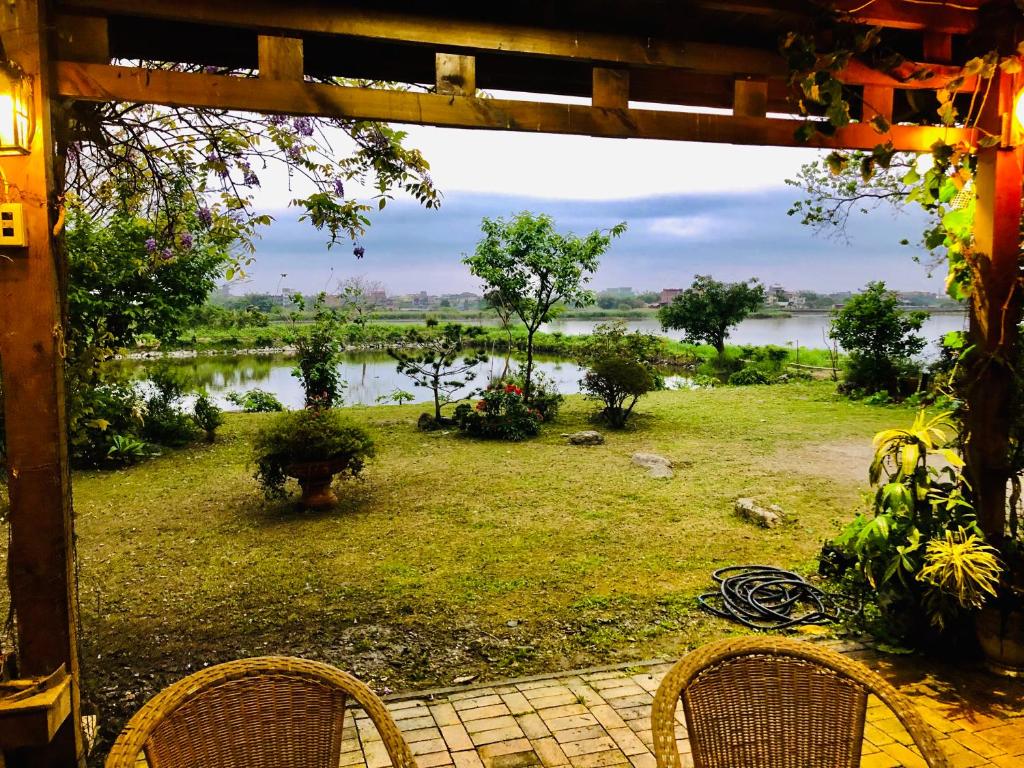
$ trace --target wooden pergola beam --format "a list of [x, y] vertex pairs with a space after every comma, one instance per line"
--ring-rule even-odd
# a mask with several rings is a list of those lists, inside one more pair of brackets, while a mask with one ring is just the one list
[[809, 143], [798, 142], [794, 132], [802, 124], [800, 120], [648, 110], [607, 109], [593, 106], [495, 99], [353, 87], [69, 62], [55, 62], [55, 95], [89, 101], [122, 101], [163, 104], [170, 106], [220, 108], [241, 111], [304, 115], [467, 128], [737, 144], [869, 149], [888, 139], [898, 151], [925, 152], [939, 137], [950, 141], [964, 137], [959, 129], [896, 125], [883, 137], [866, 123], [855, 123], [837, 131], [833, 137], [818, 136]]

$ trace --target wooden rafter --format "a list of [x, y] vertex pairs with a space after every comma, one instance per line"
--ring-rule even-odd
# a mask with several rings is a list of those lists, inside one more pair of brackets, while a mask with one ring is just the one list
[[830, 137], [819, 137], [807, 145], [797, 141], [794, 134], [802, 121], [759, 117], [598, 107], [350, 87], [281, 80], [237, 77], [69, 62], [56, 62], [56, 92], [61, 96], [90, 101], [127, 101], [182, 106], [218, 108], [269, 113], [297, 114], [478, 129], [500, 129], [517, 131], [757, 145], [834, 147], [869, 149], [888, 138], [898, 150], [925, 151], [939, 138], [950, 140], [961, 138], [961, 130], [895, 125], [889, 134], [881, 136], [866, 123], [854, 123]]

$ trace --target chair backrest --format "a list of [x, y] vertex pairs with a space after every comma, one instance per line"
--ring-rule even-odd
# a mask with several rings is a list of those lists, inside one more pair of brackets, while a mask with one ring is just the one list
[[351, 699], [363, 709], [377, 728], [394, 768], [416, 768], [415, 759], [382, 701], [363, 683], [330, 665], [290, 657], [260, 657], [229, 662], [204, 669], [169, 686], [144, 705], [131, 719], [117, 739], [105, 763], [106, 768], [133, 768], [143, 751], [150, 768], [282, 768], [287, 765], [308, 768], [337, 768], [340, 760], [345, 709]]
[[676, 663], [658, 688], [652, 711], [652, 730], [658, 768], [681, 768], [676, 734], [676, 706], [681, 702], [695, 768], [807, 768], [814, 765], [835, 768], [858, 768], [860, 761], [868, 696], [873, 694], [894, 712], [931, 768], [949, 768], [948, 762], [928, 728], [912, 705], [880, 676], [855, 660], [814, 644], [775, 637], [747, 637], [718, 641], [698, 649]]

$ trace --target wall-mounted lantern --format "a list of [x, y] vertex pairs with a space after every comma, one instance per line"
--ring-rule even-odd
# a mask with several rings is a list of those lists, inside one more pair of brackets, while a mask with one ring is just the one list
[[30, 152], [35, 126], [32, 98], [32, 82], [13, 61], [0, 62], [0, 155], [24, 155]]

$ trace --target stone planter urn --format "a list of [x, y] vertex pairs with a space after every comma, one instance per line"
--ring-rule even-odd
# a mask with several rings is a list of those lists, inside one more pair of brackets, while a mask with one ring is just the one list
[[334, 475], [346, 469], [351, 461], [348, 457], [322, 461], [311, 461], [292, 464], [287, 466], [285, 470], [287, 475], [298, 480], [302, 493], [299, 504], [305, 509], [314, 510], [332, 508], [337, 502], [337, 498], [331, 487]]
[[983, 607], [977, 614], [975, 622], [976, 635], [985, 657], [986, 666], [993, 672], [1002, 676], [1015, 677], [1024, 677], [1024, 608], [1015, 607], [1008, 610], [993, 605]]

